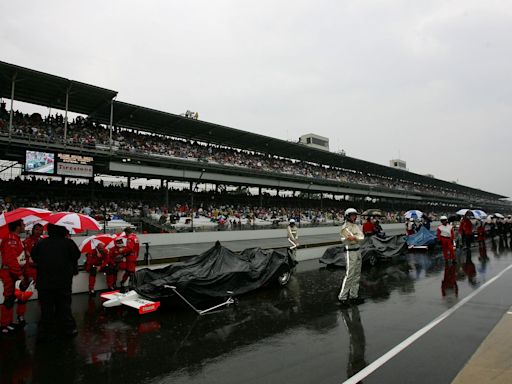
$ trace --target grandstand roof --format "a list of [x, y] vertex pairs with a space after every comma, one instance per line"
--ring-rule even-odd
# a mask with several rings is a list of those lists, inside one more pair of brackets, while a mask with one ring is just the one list
[[[504, 198], [504, 196], [460, 185], [437, 179], [342, 155], [271, 137], [185, 117], [123, 102], [114, 101], [113, 123], [118, 126], [221, 145], [264, 153], [268, 153], [283, 157], [312, 162], [415, 182], [435, 186], [449, 188], [462, 192], [484, 194], [493, 198]], [[66, 89], [70, 90], [69, 94], [68, 111], [85, 114], [107, 125], [110, 120], [110, 101], [117, 95], [116, 91], [106, 89], [18, 66], [0, 61], [0, 97], [11, 98], [12, 79], [15, 75], [15, 100], [65, 110]]]
[[15, 88], [14, 99], [20, 101], [49, 107], [64, 110], [66, 103], [66, 92], [69, 88], [68, 110], [71, 111], [88, 115], [93, 113], [104, 104], [109, 102], [117, 95], [117, 91], [110, 90], [72, 80], [0, 61], [0, 96], [6, 98], [10, 99], [11, 95], [13, 78], [15, 78]]
[[[380, 175], [436, 186], [440, 186], [470, 193], [485, 194], [493, 198], [504, 198], [504, 196], [468, 187], [394, 168], [306, 146], [302, 144], [287, 141], [207, 122], [131, 104], [115, 101], [114, 105], [113, 124], [119, 126], [143, 131], [156, 133], [198, 141], [254, 151], [261, 153], [269, 153], [283, 157], [318, 163]], [[108, 124], [110, 116], [110, 109], [107, 105], [90, 116], [103, 123]]]

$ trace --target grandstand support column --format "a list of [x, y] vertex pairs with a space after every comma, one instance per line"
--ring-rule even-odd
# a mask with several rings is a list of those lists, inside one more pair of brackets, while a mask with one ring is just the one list
[[67, 135], [68, 119], [67, 114], [68, 116], [68, 111], [69, 95], [70, 87], [69, 85], [66, 89], [65, 111], [64, 124], [64, 145], [68, 144], [67, 143]]
[[168, 210], [169, 207], [169, 180], [165, 180], [165, 205]]
[[194, 196], [193, 183], [191, 180], [189, 185], [190, 191], [190, 198], [191, 204], [190, 208], [191, 214], [191, 231], [194, 232]]
[[131, 187], [131, 178], [129, 175], [127, 178], [127, 186], [129, 190]]
[[258, 189], [259, 202], [259, 206], [261, 207], [263, 206], [263, 202], [262, 189], [260, 186]]
[[10, 113], [9, 122], [9, 140], [11, 139], [12, 133], [13, 113], [13, 104], [15, 89], [15, 85], [17, 74], [17, 72], [16, 71], [12, 78], [11, 93]]
[[112, 99], [110, 104], [111, 104], [110, 112], [109, 127], [109, 149], [111, 153], [112, 151], [112, 146], [113, 142], [112, 138], [113, 134], [113, 129], [112, 125], [113, 121], [113, 115], [114, 99]]

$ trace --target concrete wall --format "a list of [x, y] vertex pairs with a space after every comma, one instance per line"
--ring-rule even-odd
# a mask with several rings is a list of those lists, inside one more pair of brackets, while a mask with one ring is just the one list
[[[286, 238], [286, 229], [282, 228], [280, 229], [245, 230], [241, 231], [217, 231], [207, 232], [185, 233], [151, 234], [145, 234], [138, 235], [140, 243], [150, 242], [152, 247], [155, 246], [183, 244], [208, 243], [214, 242], [218, 240], [222, 242], [241, 240], [255, 240], [275, 238]], [[338, 234], [340, 230], [340, 226], [321, 226], [323, 227], [303, 228], [298, 229], [301, 237], [311, 235], [334, 234]], [[397, 224], [386, 224], [382, 225], [384, 231], [394, 232], [405, 228], [405, 224], [399, 223]], [[86, 238], [78, 236], [72, 238], [79, 244]]]

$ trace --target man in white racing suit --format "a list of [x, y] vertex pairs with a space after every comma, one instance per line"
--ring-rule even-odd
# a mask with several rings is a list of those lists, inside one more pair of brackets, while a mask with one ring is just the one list
[[361, 304], [365, 301], [358, 296], [362, 262], [362, 258], [360, 250], [360, 245], [364, 239], [364, 235], [361, 229], [355, 222], [358, 215], [357, 211], [353, 208], [348, 208], [345, 212], [345, 222], [341, 229], [341, 240], [344, 246], [344, 250], [346, 254], [346, 273], [342, 283], [338, 298], [341, 306], [347, 307], [353, 304]]

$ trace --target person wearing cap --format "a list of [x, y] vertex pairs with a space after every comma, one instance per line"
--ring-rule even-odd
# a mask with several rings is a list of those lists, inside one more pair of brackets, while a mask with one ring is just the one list
[[437, 237], [441, 244], [444, 259], [447, 264], [450, 261], [455, 264], [455, 255], [453, 247], [454, 237], [454, 230], [452, 225], [448, 223], [448, 218], [445, 216], [441, 216], [440, 219], [441, 223], [437, 229]]
[[361, 274], [362, 260], [360, 249], [360, 245], [364, 239], [364, 235], [360, 227], [355, 223], [358, 215], [357, 211], [353, 208], [348, 208], [345, 212], [345, 223], [342, 225], [340, 233], [342, 242], [344, 246], [346, 261], [346, 271], [338, 297], [338, 301], [342, 307], [347, 307], [351, 304], [362, 304], [365, 300], [359, 297], [359, 283]]
[[291, 245], [289, 250], [292, 250], [294, 255], [296, 254], [296, 250], [299, 245], [298, 238], [298, 230], [297, 228], [295, 218], [294, 220], [293, 218], [289, 220], [289, 224], [287, 228], [287, 236], [288, 240]]

